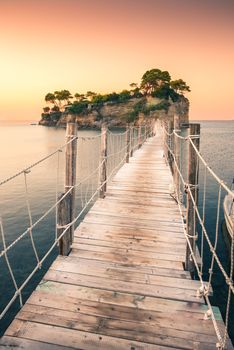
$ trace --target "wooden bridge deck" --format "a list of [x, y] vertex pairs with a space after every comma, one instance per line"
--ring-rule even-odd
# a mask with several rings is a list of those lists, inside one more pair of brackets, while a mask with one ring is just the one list
[[[185, 251], [185, 240], [178, 206], [170, 195], [169, 185], [172, 181], [170, 171], [163, 158], [162, 145], [159, 136], [150, 139], [118, 173], [110, 185], [105, 200], [99, 199], [75, 232], [75, 238], [72, 250], [68, 257], [58, 256], [38, 287], [18, 314], [6, 332], [0, 343], [0, 348], [48, 350], [55, 349], [115, 350], [130, 350], [202, 349], [206, 350], [215, 349], [217, 340], [211, 320], [204, 320], [204, 313], [207, 308], [203, 299], [195, 296], [200, 283], [191, 279], [189, 273], [184, 271]], [[214, 311], [220, 326], [224, 327], [217, 307]]]

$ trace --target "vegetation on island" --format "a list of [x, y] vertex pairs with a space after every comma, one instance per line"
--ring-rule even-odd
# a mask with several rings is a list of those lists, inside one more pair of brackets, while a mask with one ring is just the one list
[[[47, 106], [43, 108], [42, 119], [51, 121], [55, 123], [58, 121], [63, 113], [68, 113], [76, 115], [86, 115], [93, 110], [99, 111], [104, 105], [109, 105], [125, 103], [133, 99], [139, 99], [139, 101], [134, 104], [131, 112], [126, 115], [126, 122], [134, 122], [138, 117], [139, 113], [143, 113], [145, 115], [149, 115], [151, 111], [162, 110], [167, 110], [170, 105], [170, 102], [177, 102], [185, 93], [190, 91], [190, 87], [182, 79], [172, 80], [168, 71], [162, 71], [159, 69], [152, 69], [145, 72], [141, 79], [140, 84], [134, 83], [130, 83], [130, 89], [121, 91], [120, 93], [114, 92], [107, 94], [102, 94], [91, 91], [89, 91], [85, 94], [76, 93], [73, 95], [67, 90], [56, 91], [53, 93], [50, 92], [46, 94], [45, 99]], [[148, 96], [159, 98], [160, 102], [154, 105], [147, 105], [147, 98]]]

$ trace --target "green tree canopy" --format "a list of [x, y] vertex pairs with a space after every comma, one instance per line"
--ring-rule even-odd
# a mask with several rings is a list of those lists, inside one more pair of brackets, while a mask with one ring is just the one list
[[92, 102], [93, 97], [97, 95], [95, 92], [91, 91], [87, 91], [86, 96], [86, 98], [91, 100]]
[[55, 106], [60, 109], [63, 106], [70, 103], [70, 99], [73, 98], [71, 94], [68, 90], [63, 90], [59, 91], [55, 91], [54, 93], [50, 93], [46, 94], [45, 99], [45, 101], [51, 103]]
[[86, 100], [85, 94], [83, 94], [75, 93], [74, 96], [78, 102], [81, 102]]
[[43, 110], [44, 113], [49, 113], [50, 111], [50, 107], [46, 106], [48, 107], [44, 107]]
[[66, 110], [73, 114], [77, 114], [76, 115], [80, 114], [86, 110], [87, 106], [87, 102], [83, 101], [74, 101], [73, 104], [67, 107]]
[[189, 92], [191, 91], [189, 86], [181, 79], [179, 79], [177, 80], [171, 81], [170, 84], [171, 88], [175, 90], [177, 92], [181, 94], [183, 94], [185, 92]]
[[159, 69], [153, 69], [146, 71], [146, 72], [142, 77], [141, 83], [141, 87], [142, 91], [146, 94], [151, 94], [155, 91], [160, 87], [164, 85], [169, 83], [171, 79], [171, 77], [168, 71], [162, 71]]
[[61, 103], [62, 102], [66, 102], [64, 103], [68, 104], [70, 103], [70, 99], [73, 98], [73, 97], [69, 91], [67, 90], [62, 90], [60, 91], [55, 91], [54, 94], [57, 100]]
[[47, 93], [45, 97], [45, 101], [51, 103], [55, 104], [56, 103], [56, 99], [55, 94], [51, 93]]

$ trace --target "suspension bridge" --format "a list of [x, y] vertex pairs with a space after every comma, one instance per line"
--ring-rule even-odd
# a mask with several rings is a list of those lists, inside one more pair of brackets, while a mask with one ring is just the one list
[[[13, 241], [7, 245], [4, 228], [4, 218], [1, 218], [1, 234], [3, 247], [0, 258], [5, 260], [15, 291], [13, 296], [2, 308], [0, 316], [2, 320], [14, 303], [20, 303], [20, 309], [0, 341], [0, 348], [29, 349], [105, 349], [134, 350], [147, 349], [151, 350], [182, 349], [234, 349], [227, 333], [230, 328], [230, 311], [233, 292], [233, 237], [231, 249], [231, 262], [229, 272], [224, 268], [216, 250], [218, 241], [221, 198], [222, 191], [234, 195], [212, 170], [202, 157], [199, 150], [200, 127], [196, 124], [190, 126], [188, 135], [183, 136], [178, 117], [174, 116], [174, 121], [165, 121], [162, 125], [153, 123], [137, 128], [129, 127], [122, 133], [112, 133], [104, 125], [100, 135], [93, 137], [78, 137], [75, 123], [67, 124], [67, 142], [52, 154], [0, 183], [6, 186], [14, 177], [24, 177], [26, 200], [30, 226]], [[56, 186], [55, 204], [34, 222], [30, 203], [28, 180], [29, 172], [51, 157], [56, 157], [59, 171], [59, 158], [65, 148], [66, 154], [65, 187], [63, 193], [59, 195], [59, 185]], [[25, 236], [29, 237], [36, 264], [24, 282], [19, 285], [10, 261], [9, 254]], [[48, 251], [41, 257], [34, 236], [35, 227], [55, 210], [56, 233]], [[216, 227], [213, 242], [206, 226], [205, 214], [208, 174], [214, 178], [218, 185], [217, 209], [215, 213]], [[227, 302], [223, 319], [218, 308], [211, 304], [213, 270], [216, 263], [225, 280], [227, 292]], [[58, 245], [60, 253], [26, 302], [23, 297], [22, 292], [50, 254]], [[87, 152], [88, 146], [100, 156], [93, 163], [86, 156], [86, 164], [76, 164], [77, 152]], [[198, 175], [204, 165], [203, 208], [198, 209]], [[210, 257], [209, 278], [204, 281], [204, 267], [205, 241], [208, 246]], [[185, 144], [188, 155], [188, 173], [184, 175], [181, 149]], [[196, 246], [199, 234], [201, 241], [200, 254]], [[84, 170], [81, 177], [80, 168]]]

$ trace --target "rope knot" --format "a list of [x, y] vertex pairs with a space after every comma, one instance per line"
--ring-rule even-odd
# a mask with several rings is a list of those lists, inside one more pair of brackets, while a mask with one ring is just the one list
[[[207, 296], [209, 292], [207, 287], [203, 284], [197, 291], [197, 297], [201, 297], [199, 298]], [[210, 311], [209, 309], [207, 312]]]
[[209, 310], [207, 310], [204, 315], [204, 320], [208, 320], [211, 319], [211, 311]]
[[184, 193], [187, 194], [188, 192], [188, 188], [189, 188], [188, 184], [185, 184], [184, 187]]

